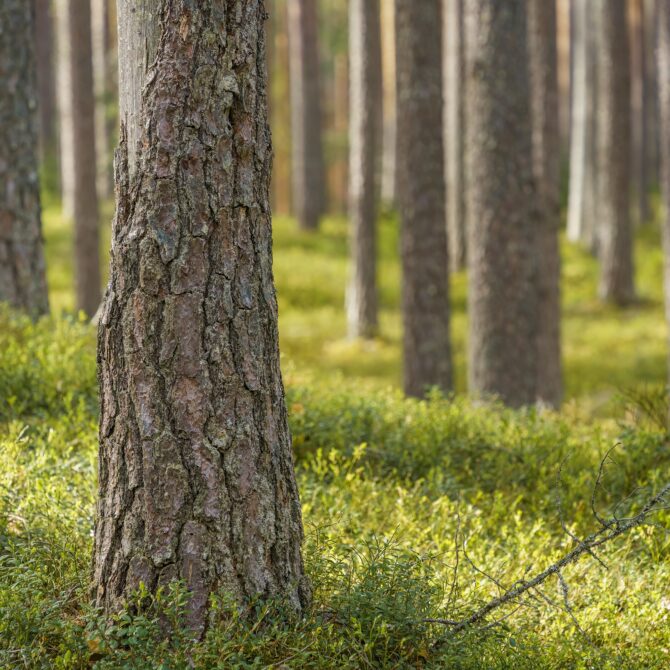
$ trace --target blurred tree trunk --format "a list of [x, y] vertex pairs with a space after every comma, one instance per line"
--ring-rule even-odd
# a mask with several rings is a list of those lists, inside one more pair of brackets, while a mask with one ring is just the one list
[[290, 59], [291, 107], [293, 203], [293, 209], [301, 229], [308, 230], [316, 229], [324, 209], [325, 191], [325, 173], [322, 140], [322, 126], [320, 96], [317, 0], [290, 0], [287, 4]]
[[55, 94], [54, 44], [53, 33], [53, 19], [50, 0], [36, 0], [35, 41], [37, 64], [37, 75], [39, 102], [39, 123], [40, 151], [43, 162], [46, 155], [55, 148], [55, 119], [56, 115]]
[[597, 108], [597, 76], [596, 49], [592, 0], [574, 0], [574, 6], [572, 32], [573, 36], [573, 72], [570, 147], [570, 168], [567, 235], [572, 242], [581, 242], [594, 253], [596, 249], [597, 193], [596, 143], [598, 119]]
[[643, 100], [644, 128], [642, 162], [642, 175], [641, 180], [645, 188], [645, 200], [642, 221], [649, 221], [653, 216], [650, 193], [659, 183], [660, 143], [659, 120], [659, 90], [660, 82], [657, 67], [657, 40], [660, 6], [667, 0], [643, 0], [643, 29], [645, 38], [643, 55], [644, 59]]
[[560, 218], [560, 132], [559, 125], [556, 4], [545, 0], [528, 0], [528, 17], [533, 141], [533, 167], [540, 220], [537, 233], [538, 251], [541, 266], [538, 276], [539, 303], [537, 385], [538, 400], [553, 407], [559, 407], [562, 399], [562, 385], [560, 330], [561, 313], [560, 296], [560, 259], [559, 240]]
[[310, 600], [300, 552], [302, 525], [279, 362], [276, 301], [272, 275], [269, 193], [271, 146], [267, 117], [263, 2], [232, 0], [144, 0], [119, 4], [121, 120], [125, 129], [117, 156], [117, 211], [114, 224], [110, 280], [100, 321], [98, 351], [101, 398], [99, 492], [94, 551], [94, 579], [97, 605], [115, 612], [142, 582], [151, 592], [179, 578], [189, 587], [188, 624], [199, 634], [205, 629], [210, 594], [226, 592], [245, 605], [256, 598], [285, 597], [287, 605], [300, 612]]
[[442, 51], [441, 32], [442, 27], [441, 0], [396, 0], [397, 109], [398, 137], [398, 192], [401, 216], [402, 305], [404, 332], [404, 388], [407, 395], [422, 396], [428, 387], [436, 386], [445, 391], [452, 388], [452, 367], [449, 329], [448, 260], [445, 208], [445, 191], [443, 137]]
[[347, 294], [347, 309], [349, 336], [369, 338], [376, 334], [378, 324], [376, 272], [376, 228], [377, 222], [376, 193], [376, 160], [381, 128], [379, 121], [382, 101], [380, 8], [378, 0], [350, 0], [349, 7], [350, 112], [349, 119], [349, 198], [351, 277]]
[[107, 121], [107, 103], [109, 91], [108, 81], [109, 73], [109, 57], [110, 49], [108, 23], [108, 5], [107, 0], [91, 0], [91, 29], [93, 72], [95, 103], [95, 130], [97, 162], [97, 187], [99, 199], [107, 199], [111, 196], [113, 176], [111, 168], [109, 127]]
[[57, 78], [56, 76], [59, 129], [60, 184], [63, 214], [66, 219], [72, 220], [74, 216], [74, 156], [72, 148], [74, 142], [73, 131], [72, 85], [71, 76], [72, 62], [68, 4], [70, 0], [55, 0], [57, 64]]
[[559, 119], [561, 163], [569, 156], [570, 136], [570, 124], [572, 97], [572, 69], [573, 45], [571, 37], [572, 29], [572, 15], [574, 4], [571, 0], [557, 0], [556, 6], [557, 28], [557, 42], [558, 60], [557, 64]]
[[453, 272], [464, 269], [466, 261], [466, 230], [464, 140], [465, 128], [465, 53], [463, 11], [464, 0], [443, 0], [444, 26], [443, 34], [445, 45], [444, 53], [445, 59], [445, 143], [447, 194], [447, 225], [450, 256], [450, 267]]
[[37, 66], [34, 45], [35, 16], [33, 3], [22, 0], [4, 0], [0, 6], [0, 24], [2, 31], [0, 42], [0, 186], [0, 300], [36, 316], [48, 313], [48, 302], [41, 225], [38, 168], [38, 101]]
[[396, 103], [396, 64], [394, 18], [394, 0], [381, 0], [382, 46], [383, 108], [382, 174], [381, 185], [381, 199], [385, 206], [390, 207], [395, 204], [396, 196], [397, 169], [396, 164], [397, 134]]
[[69, 59], [68, 78], [69, 87], [61, 93], [67, 113], [61, 117], [61, 133], [63, 165], [72, 168], [72, 201], [74, 224], [74, 256], [76, 301], [77, 309], [83, 310], [88, 316], [93, 316], [99, 307], [101, 296], [101, 286], [99, 240], [99, 216], [96, 177], [97, 173], [95, 123], [95, 111], [93, 81], [90, 3], [73, 0], [59, 0], [60, 21], [63, 25], [59, 38], [66, 40]]
[[539, 307], [537, 243], [538, 229], [533, 181], [531, 97], [528, 63], [527, 0], [469, 0], [466, 4], [466, 28], [468, 47], [467, 123], [466, 128], [469, 296], [469, 386], [472, 393], [479, 395], [497, 395], [510, 406], [530, 405], [536, 401], [538, 376], [538, 329]]
[[598, 241], [601, 270], [599, 292], [602, 299], [620, 305], [630, 302], [634, 298], [631, 218], [630, 211], [631, 165], [631, 113], [629, 41], [627, 21], [626, 0], [595, 0], [599, 71], [598, 82], [599, 115], [597, 141], [598, 187]]
[[[664, 252], [664, 285], [666, 320], [670, 327], [670, 3], [664, 2], [659, 3], [658, 10], [658, 69], [659, 95], [659, 122], [661, 169], [661, 190], [664, 208], [662, 223], [662, 236]], [[668, 337], [668, 351], [670, 356], [670, 337]], [[670, 358], [669, 357], [668, 372], [670, 376]]]

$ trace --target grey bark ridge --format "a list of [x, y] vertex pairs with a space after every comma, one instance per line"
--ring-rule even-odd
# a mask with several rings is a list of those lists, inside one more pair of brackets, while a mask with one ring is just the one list
[[468, 199], [469, 337], [469, 390], [477, 396], [496, 396], [510, 406], [533, 405], [537, 397], [538, 361], [538, 321], [539, 307], [537, 241], [539, 211], [533, 176], [531, 103], [528, 65], [526, 0], [473, 0], [466, 5], [467, 59], [467, 119], [466, 142]]
[[448, 276], [449, 267], [445, 207], [446, 203], [444, 169], [443, 124], [442, 23], [441, 0], [395, 0], [398, 147], [398, 194], [401, 216], [401, 240], [404, 390], [410, 396], [422, 396], [432, 385], [448, 392], [452, 387], [452, 373]]
[[318, 15], [317, 0], [291, 0], [287, 2], [288, 20], [291, 110], [293, 209], [300, 228], [304, 230], [314, 230], [318, 228], [320, 218], [325, 208], [325, 172], [322, 141], [318, 39]]
[[34, 5], [24, 0], [4, 0], [0, 8], [0, 24], [2, 31], [0, 42], [0, 146], [0, 300], [35, 316], [48, 313], [48, 300], [43, 249], [38, 168], [38, 102], [36, 57], [34, 49]]
[[379, 0], [351, 0], [349, 6], [350, 101], [349, 128], [349, 204], [351, 273], [346, 299], [349, 337], [371, 338], [378, 332], [378, 308], [376, 275], [377, 267], [376, 257], [377, 249], [376, 236], [377, 214], [375, 185], [377, 149], [381, 134], [378, 120], [381, 112], [381, 41]]
[[[95, 539], [94, 581], [96, 603], [112, 613], [142, 581], [150, 591], [180, 577], [190, 589], [189, 625], [200, 633], [206, 628], [209, 596], [224, 590], [243, 604], [256, 597], [284, 597], [297, 612], [308, 606], [309, 591], [301, 556], [302, 524], [279, 361], [276, 296], [273, 282], [269, 190], [272, 155], [267, 116], [263, 2], [258, 0], [205, 0], [196, 4], [187, 0], [145, 0], [132, 12], [119, 13], [123, 128], [116, 164], [117, 210], [113, 230], [110, 279], [99, 329], [98, 354], [101, 403], [99, 493]], [[127, 59], [148, 46], [144, 84]]]

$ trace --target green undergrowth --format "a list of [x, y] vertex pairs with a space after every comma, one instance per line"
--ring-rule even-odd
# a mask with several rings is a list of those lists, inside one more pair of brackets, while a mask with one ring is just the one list
[[[575, 412], [510, 411], [499, 406], [475, 407], [460, 397], [446, 398], [434, 393], [427, 401], [406, 400], [394, 389], [371, 388], [341, 377], [331, 384], [286, 364], [287, 395], [305, 527], [304, 556], [314, 592], [313, 606], [299, 619], [278, 603], [258, 602], [242, 612], [222, 592], [213, 598], [211, 623], [204, 639], [195, 643], [182, 623], [187, 594], [177, 584], [152, 599], [138, 593], [143, 609], [132, 609], [107, 622], [89, 604], [97, 435], [94, 332], [81, 320], [60, 316], [33, 324], [4, 310], [0, 314], [0, 668], [110, 669], [347, 668], [460, 668], [465, 669], [666, 668], [670, 660], [670, 546], [663, 530], [646, 526], [609, 545], [600, 555], [607, 568], [589, 558], [564, 571], [571, 614], [565, 611], [563, 587], [553, 577], [525, 608], [499, 610], [500, 625], [451, 637], [444, 626], [425, 622], [433, 617], [462, 618], [504, 587], [538, 572], [573, 546], [561, 524], [580, 537], [596, 528], [591, 496], [603, 456], [613, 446], [593, 502], [602, 515], [623, 499], [620, 516], [640, 507], [648, 493], [662, 484], [670, 461], [667, 433], [662, 423], [665, 395], [641, 390], [620, 399], [619, 421], [585, 421]], [[656, 520], [665, 528], [670, 520], [664, 511]]]

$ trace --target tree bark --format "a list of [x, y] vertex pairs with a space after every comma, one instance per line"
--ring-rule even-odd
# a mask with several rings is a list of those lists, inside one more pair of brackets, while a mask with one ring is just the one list
[[401, 159], [398, 165], [398, 191], [401, 215], [402, 304], [404, 333], [404, 389], [409, 396], [422, 396], [428, 387], [435, 386], [446, 391], [452, 388], [452, 368], [449, 331], [448, 258], [445, 207], [445, 191], [443, 137], [442, 51], [441, 34], [442, 25], [441, 0], [396, 0], [396, 46], [398, 149]]
[[573, 74], [570, 149], [570, 167], [567, 236], [572, 242], [581, 242], [594, 253], [596, 249], [597, 191], [596, 141], [598, 119], [597, 110], [597, 76], [595, 31], [592, 0], [575, 0], [572, 31], [573, 35]]
[[269, 186], [272, 156], [266, 104], [266, 72], [262, 0], [144, 0], [119, 4], [120, 74], [122, 137], [116, 163], [117, 213], [114, 221], [110, 279], [100, 323], [98, 346], [101, 402], [99, 491], [94, 568], [97, 604], [114, 612], [141, 582], [152, 591], [172, 580], [183, 579], [189, 588], [188, 623], [201, 634], [206, 626], [209, 595], [223, 590], [245, 604], [255, 597], [283, 596], [299, 612], [310, 598], [300, 552], [302, 525], [279, 362], [276, 299], [272, 274]]
[[538, 221], [533, 175], [530, 83], [527, 62], [527, 31], [526, 0], [473, 0], [466, 4], [466, 26], [468, 45], [467, 123], [466, 142], [468, 199], [469, 335], [469, 380], [471, 392], [477, 395], [495, 395], [511, 406], [531, 405], [536, 401], [538, 374], [538, 329], [539, 303], [537, 253]]
[[381, 0], [382, 46], [383, 113], [382, 168], [381, 191], [381, 199], [383, 204], [388, 207], [394, 206], [396, 201], [396, 189], [397, 175], [396, 160], [397, 138], [396, 99], [396, 66], [394, 19], [394, 0]]
[[560, 257], [559, 240], [560, 218], [560, 141], [557, 51], [557, 19], [555, 3], [544, 0], [528, 0], [528, 15], [533, 143], [533, 168], [540, 219], [537, 232], [538, 254], [541, 265], [537, 280], [539, 299], [537, 386], [537, 397], [540, 402], [555, 407], [559, 407], [562, 399], [562, 385], [560, 330], [561, 317], [560, 292]]
[[320, 97], [317, 0], [291, 0], [287, 3], [290, 58], [291, 109], [293, 206], [300, 228], [304, 230], [315, 230], [318, 226], [320, 217], [324, 211], [325, 189], [325, 173], [322, 143], [322, 127]]
[[38, 100], [36, 55], [34, 49], [34, 4], [23, 0], [4, 0], [0, 7], [0, 24], [2, 31], [0, 42], [0, 146], [0, 300], [36, 316], [49, 312], [41, 227], [40, 200], [37, 158], [38, 148]]
[[350, 337], [373, 337], [377, 332], [376, 233], [377, 216], [376, 199], [376, 164], [381, 106], [381, 41], [379, 0], [350, 0], [349, 7], [350, 107], [349, 122], [349, 200], [351, 275], [347, 296], [348, 329]]
[[[645, 36], [644, 52], [645, 68], [645, 74], [643, 82], [644, 132], [642, 164], [643, 175], [642, 180], [646, 187], [647, 195], [659, 182], [660, 161], [659, 104], [659, 88], [661, 84], [657, 67], [657, 40], [660, 6], [666, 0], [643, 0], [643, 20]], [[647, 197], [645, 222], [653, 216], [651, 203]]]
[[598, 182], [598, 243], [601, 266], [599, 292], [601, 299], [621, 305], [628, 303], [634, 298], [633, 275], [632, 239], [630, 208], [631, 168], [631, 113], [629, 41], [627, 22], [626, 0], [597, 0], [595, 4], [598, 47], [599, 75], [598, 79], [599, 115], [597, 140]]
[[659, 131], [661, 139], [660, 147], [661, 171], [661, 191], [664, 209], [662, 223], [662, 236], [664, 255], [664, 288], [666, 320], [668, 324], [668, 377], [670, 381], [670, 4], [666, 2], [660, 2], [658, 8], [658, 61], [659, 103]]
[[53, 20], [50, 0], [36, 0], [35, 39], [39, 104], [39, 126], [40, 148], [42, 159], [55, 148], [55, 88], [54, 83], [55, 75], [53, 59], [54, 55]]
[[463, 18], [464, 0], [444, 0], [444, 28], [443, 32], [445, 47], [445, 143], [447, 186], [447, 225], [450, 256], [450, 266], [452, 271], [464, 270], [466, 262], [466, 235], [464, 142], [465, 124], [465, 64], [464, 23]]

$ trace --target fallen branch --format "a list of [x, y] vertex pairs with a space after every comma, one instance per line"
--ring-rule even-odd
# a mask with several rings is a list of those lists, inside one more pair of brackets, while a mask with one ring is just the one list
[[[599, 530], [582, 540], [576, 540], [577, 546], [557, 561], [530, 580], [520, 580], [512, 587], [499, 596], [491, 600], [469, 616], [460, 620], [437, 618], [424, 619], [425, 623], [441, 624], [450, 627], [452, 634], [458, 633], [483, 621], [493, 611], [509, 603], [516, 601], [523, 595], [539, 586], [551, 576], [557, 575], [563, 585], [561, 572], [565, 567], [576, 562], [585, 554], [594, 556], [594, 550], [635, 528], [644, 524], [650, 516], [667, 506], [666, 498], [670, 493], [670, 482], [655, 495], [648, 500], [639, 513], [632, 517], [622, 519], [615, 517], [608, 519], [597, 517], [601, 525]], [[507, 617], [494, 622], [498, 623]]]

